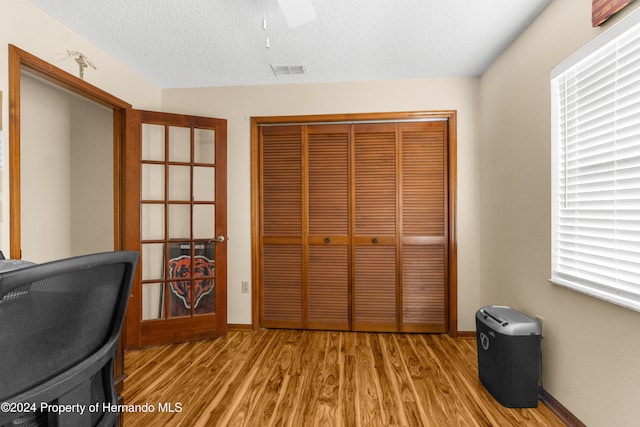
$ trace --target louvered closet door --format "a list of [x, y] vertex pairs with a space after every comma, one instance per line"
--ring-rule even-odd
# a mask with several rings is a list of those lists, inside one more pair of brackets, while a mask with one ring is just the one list
[[447, 121], [288, 125], [260, 127], [260, 236], [259, 253], [261, 326], [271, 327], [368, 331], [447, 332], [449, 327], [448, 255], [449, 251], [448, 148]]
[[349, 125], [318, 125], [307, 127], [308, 224], [307, 327], [313, 329], [349, 330], [349, 322], [349, 190], [348, 183]]
[[445, 332], [447, 328], [447, 279], [446, 272], [447, 258], [447, 206], [446, 187], [447, 183], [446, 158], [446, 122], [400, 123], [402, 168], [401, 179], [401, 187], [402, 213], [401, 217], [402, 243], [401, 255], [402, 293], [402, 330], [413, 332]]
[[261, 250], [262, 270], [262, 307], [263, 327], [303, 327], [303, 303], [302, 274], [303, 268], [302, 221], [302, 132], [300, 126], [286, 126], [282, 127], [261, 127], [262, 139], [262, 246]]
[[353, 329], [364, 331], [397, 331], [397, 327], [396, 222], [397, 211], [396, 194], [396, 124], [356, 124], [354, 128], [353, 154], [354, 158], [354, 221], [353, 240], [354, 262], [353, 315]]

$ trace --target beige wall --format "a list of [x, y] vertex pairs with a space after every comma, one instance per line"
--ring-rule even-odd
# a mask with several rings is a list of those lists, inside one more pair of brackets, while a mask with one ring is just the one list
[[550, 271], [550, 144], [550, 69], [603, 31], [591, 28], [590, 15], [591, 2], [580, 0], [555, 0], [481, 78], [480, 186], [481, 304], [508, 304], [529, 314], [543, 316], [543, 386], [575, 415], [589, 426], [625, 426], [638, 425], [640, 414], [637, 395], [640, 391], [640, 314], [549, 283]]
[[21, 81], [21, 99], [25, 107], [21, 112], [21, 215], [22, 241], [23, 259], [38, 263], [71, 256], [71, 195], [69, 186], [71, 177], [70, 140], [71, 117], [70, 96], [63, 92], [32, 78], [24, 77]]
[[81, 97], [70, 95], [71, 99], [70, 154], [71, 172], [69, 189], [71, 196], [70, 202], [71, 206], [71, 256], [114, 250], [114, 220], [113, 117], [113, 110]]
[[140, 109], [160, 109], [161, 90], [105, 52], [63, 25], [36, 7], [28, 0], [8, 0], [0, 2], [0, 91], [3, 97], [2, 103], [3, 143], [3, 158], [4, 163], [2, 186], [3, 201], [2, 206], [2, 229], [0, 247], [8, 256], [9, 250], [9, 206], [8, 199], [9, 195], [8, 144], [9, 137], [8, 120], [9, 105], [8, 70], [8, 44], [12, 44], [72, 74], [77, 75], [78, 67], [74, 60], [67, 56], [67, 50], [75, 50], [83, 52], [99, 69], [88, 69], [85, 73], [85, 80], [94, 85]]
[[228, 120], [228, 234], [230, 238], [228, 245], [228, 294], [229, 324], [251, 324], [251, 295], [241, 293], [241, 281], [251, 279], [250, 120], [252, 116], [301, 115], [341, 113], [408, 111], [425, 110], [458, 110], [458, 260], [459, 330], [474, 330], [474, 315], [479, 302], [478, 263], [477, 193], [478, 171], [477, 132], [478, 78], [451, 78], [376, 82], [207, 88], [163, 90], [163, 109], [167, 111], [224, 118]]

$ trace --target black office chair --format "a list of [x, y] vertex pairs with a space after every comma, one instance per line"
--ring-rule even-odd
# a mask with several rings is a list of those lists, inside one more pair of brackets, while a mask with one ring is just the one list
[[122, 251], [81, 256], [28, 267], [0, 275], [0, 406], [0, 426], [111, 426], [116, 424], [118, 398], [114, 386], [113, 364], [117, 342], [124, 316], [139, 253]]

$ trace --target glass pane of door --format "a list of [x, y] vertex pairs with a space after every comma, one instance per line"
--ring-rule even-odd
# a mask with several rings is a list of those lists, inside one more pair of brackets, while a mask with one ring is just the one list
[[196, 163], [207, 164], [215, 164], [215, 131], [208, 129], [194, 129], [194, 160]]
[[142, 320], [155, 320], [164, 318], [164, 283], [144, 283], [142, 290], [143, 301], [142, 312]]
[[215, 277], [216, 199], [215, 130], [175, 126], [142, 125], [141, 205], [141, 229], [143, 274], [142, 281], [142, 321], [196, 316], [215, 313]]
[[169, 161], [184, 162], [189, 163], [191, 160], [191, 153], [190, 128], [184, 127], [168, 126], [169, 138]]
[[182, 165], [179, 166], [173, 165], [168, 166], [169, 176], [169, 190], [168, 199], [174, 201], [187, 201], [191, 200], [191, 167], [187, 165], [186, 166]]
[[142, 139], [141, 143], [142, 147], [142, 160], [154, 160], [163, 161], [165, 158], [165, 127], [161, 125], [143, 124]]
[[211, 202], [215, 201], [215, 168], [211, 167], [194, 167], [193, 172], [193, 195], [194, 201], [200, 201]]
[[164, 193], [165, 191], [165, 181], [164, 179], [165, 169], [164, 165], [152, 164], [142, 164], [142, 181], [141, 194], [143, 200], [163, 200], [165, 197]]

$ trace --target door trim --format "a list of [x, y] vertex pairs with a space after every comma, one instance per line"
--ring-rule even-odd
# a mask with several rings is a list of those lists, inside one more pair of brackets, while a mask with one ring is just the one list
[[449, 191], [448, 202], [448, 282], [448, 334], [453, 337], [457, 337], [458, 324], [457, 319], [457, 251], [456, 217], [457, 183], [457, 112], [453, 110], [429, 111], [343, 114], [251, 117], [251, 208], [252, 250], [252, 281], [254, 285], [252, 291], [252, 326], [255, 331], [260, 328], [260, 296], [262, 291], [260, 285], [261, 260], [259, 256], [260, 252], [260, 238], [259, 234], [261, 213], [260, 202], [260, 187], [259, 142], [261, 126], [292, 124], [313, 124], [341, 122], [342, 123], [404, 121], [446, 120], [448, 124], [447, 128], [448, 136], [448, 187]]
[[9, 45], [9, 160], [10, 240], [10, 257], [16, 259], [21, 259], [21, 233], [20, 164], [20, 80], [22, 71], [27, 71], [51, 83], [109, 108], [113, 110], [114, 160], [114, 250], [122, 250], [123, 243], [121, 202], [122, 204], [122, 160], [124, 140], [124, 117], [126, 109], [132, 107], [128, 103], [84, 81], [13, 45]]

